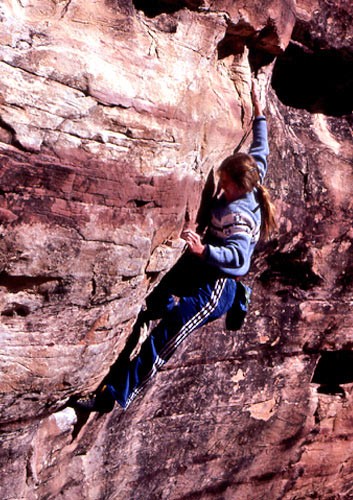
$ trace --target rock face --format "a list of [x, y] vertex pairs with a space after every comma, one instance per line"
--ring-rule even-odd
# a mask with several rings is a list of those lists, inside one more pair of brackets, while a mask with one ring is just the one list
[[[352, 244], [352, 9], [350, 2], [255, 0], [241, 4], [231, 1], [90, 1], [4, 0], [0, 6], [0, 229], [0, 352], [1, 498], [6, 499], [236, 499], [353, 498], [352, 427]], [[84, 418], [68, 406], [70, 395], [90, 393], [100, 383], [123, 347], [147, 293], [180, 256], [183, 244], [179, 237], [184, 225], [194, 225], [204, 185], [212, 169], [236, 147], [246, 148], [251, 124], [250, 71], [258, 71], [266, 102], [271, 151], [268, 185], [277, 204], [279, 228], [272, 241], [259, 247], [248, 282], [254, 289], [250, 315], [242, 332], [227, 332], [223, 318], [192, 335], [128, 411]], [[321, 353], [323, 362], [311, 381]]]

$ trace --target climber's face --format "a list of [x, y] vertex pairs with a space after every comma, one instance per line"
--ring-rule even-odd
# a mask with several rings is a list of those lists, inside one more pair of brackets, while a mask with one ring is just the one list
[[229, 203], [241, 197], [245, 194], [244, 190], [239, 188], [239, 187], [231, 178], [228, 173], [224, 172], [220, 173], [219, 183], [224, 195], [226, 199]]

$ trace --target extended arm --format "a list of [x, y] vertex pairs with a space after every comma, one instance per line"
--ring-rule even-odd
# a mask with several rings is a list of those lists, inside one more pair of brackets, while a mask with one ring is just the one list
[[254, 117], [263, 116], [263, 112], [259, 96], [259, 90], [257, 81], [254, 79], [252, 79], [252, 85], [251, 94], [254, 112]]
[[[204, 257], [207, 261], [220, 268], [233, 269], [238, 269], [240, 275], [243, 269], [248, 269], [249, 250], [252, 232], [253, 232], [252, 223], [247, 223], [243, 220], [242, 225], [242, 230], [227, 238], [224, 245], [218, 246], [213, 246], [208, 244], [204, 244], [199, 234], [191, 230], [187, 230], [181, 235], [186, 241], [191, 252], [199, 256]], [[267, 138], [267, 128], [265, 116], [262, 113], [262, 108], [259, 97], [257, 82], [253, 80], [252, 85], [252, 100], [254, 109], [253, 138], [249, 152], [255, 159], [258, 165], [261, 181], [265, 175], [267, 170], [267, 156], [269, 152]], [[247, 227], [246, 231], [243, 230]]]
[[266, 119], [263, 112], [259, 97], [259, 92], [257, 82], [253, 78], [252, 85], [252, 92], [251, 92], [254, 111], [253, 134], [253, 139], [248, 153], [254, 157], [258, 165], [261, 181], [262, 183], [267, 171], [267, 157], [269, 153], [267, 131], [267, 126]]

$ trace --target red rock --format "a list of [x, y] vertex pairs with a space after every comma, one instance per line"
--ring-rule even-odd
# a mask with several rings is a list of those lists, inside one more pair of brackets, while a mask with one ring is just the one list
[[[348, 2], [256, 2], [167, 1], [153, 2], [133, 1], [57, 3], [35, 0], [30, 3], [4, 2], [0, 9], [0, 180], [0, 334], [1, 498], [126, 498], [137, 499], [224, 498], [351, 498], [352, 493], [351, 404], [353, 379], [343, 384], [345, 397], [319, 393], [311, 381], [321, 350], [343, 351], [352, 350], [351, 109], [351, 81], [341, 77], [341, 68], [351, 68], [351, 7]], [[249, 61], [265, 88], [271, 147], [269, 185], [278, 209], [279, 230], [270, 242], [259, 247], [248, 282], [255, 290], [245, 329], [235, 334], [225, 330], [222, 319], [194, 333], [125, 414], [117, 407], [111, 415], [84, 420], [67, 405], [70, 396], [95, 390], [122, 349], [146, 294], [181, 254], [180, 234], [185, 224], [194, 224], [204, 184], [211, 170], [237, 146], [246, 147], [251, 118]], [[324, 77], [311, 69], [321, 57], [332, 87], [319, 86]], [[295, 74], [284, 70], [296, 66], [299, 84], [292, 86]]]

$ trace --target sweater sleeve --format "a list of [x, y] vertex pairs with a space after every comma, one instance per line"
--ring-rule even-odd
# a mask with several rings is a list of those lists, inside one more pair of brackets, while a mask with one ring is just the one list
[[216, 246], [209, 244], [206, 247], [206, 259], [208, 263], [218, 268], [225, 273], [232, 276], [244, 276], [248, 272], [250, 265], [250, 247], [251, 237], [247, 234], [243, 233], [230, 236], [223, 246]]
[[253, 140], [249, 150], [249, 154], [253, 156], [258, 164], [261, 181], [262, 182], [266, 174], [267, 170], [267, 157], [269, 153], [268, 141], [267, 130], [267, 124], [265, 116], [259, 116], [254, 119], [253, 126]]
[[220, 236], [219, 241], [223, 239], [222, 244], [214, 244], [210, 240], [206, 245], [205, 258], [208, 263], [219, 268], [223, 272], [229, 275], [236, 276], [241, 276], [246, 274], [249, 270], [252, 251], [254, 234], [256, 233], [257, 225], [252, 216], [243, 209], [238, 209], [233, 212], [229, 212], [225, 211], [222, 218], [218, 220]]

